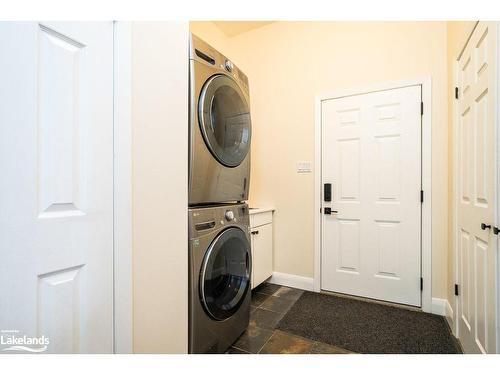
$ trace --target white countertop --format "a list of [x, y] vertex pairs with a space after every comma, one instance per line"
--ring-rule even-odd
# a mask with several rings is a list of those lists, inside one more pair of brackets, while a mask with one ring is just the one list
[[275, 208], [273, 207], [269, 207], [255, 208], [251, 207], [250, 209], [249, 207], [249, 213], [250, 215], [255, 214], [266, 212], [275, 211]]

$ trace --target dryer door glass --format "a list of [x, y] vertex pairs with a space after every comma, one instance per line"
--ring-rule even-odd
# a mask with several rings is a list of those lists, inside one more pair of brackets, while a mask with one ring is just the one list
[[250, 245], [244, 232], [238, 228], [232, 227], [227, 229], [217, 236], [212, 243], [206, 253], [201, 270], [200, 285], [200, 297], [205, 309], [213, 319], [220, 320], [224, 320], [232, 316], [238, 309], [241, 305], [250, 289]]
[[249, 106], [246, 98], [237, 83], [232, 79], [225, 75], [216, 75], [209, 79], [202, 90], [199, 101], [199, 118], [200, 126], [205, 142], [213, 155], [222, 164], [229, 167], [236, 167], [244, 160], [250, 149], [251, 129], [251, 124]]

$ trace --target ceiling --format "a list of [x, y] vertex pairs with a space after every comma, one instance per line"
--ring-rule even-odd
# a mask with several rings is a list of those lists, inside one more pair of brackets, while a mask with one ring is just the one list
[[269, 24], [274, 21], [214, 21], [215, 24], [226, 36], [231, 37], [244, 33], [249, 31]]

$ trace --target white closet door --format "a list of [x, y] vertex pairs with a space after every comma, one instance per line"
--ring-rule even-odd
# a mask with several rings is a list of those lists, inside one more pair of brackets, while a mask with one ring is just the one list
[[[421, 306], [420, 276], [421, 256], [420, 240], [421, 206], [420, 198], [421, 182], [421, 85], [328, 100], [322, 102], [322, 184], [332, 184], [332, 202], [323, 202], [322, 229], [321, 288], [326, 290], [416, 306]], [[326, 214], [326, 207], [334, 210], [331, 215]]]
[[493, 22], [479, 22], [459, 61], [459, 78], [458, 129], [458, 181], [457, 230], [459, 294], [458, 303], [459, 335], [466, 352], [475, 353], [496, 353], [496, 330], [495, 325], [496, 303], [495, 299], [496, 281], [495, 266], [497, 249], [495, 236], [492, 229], [495, 218], [495, 179], [498, 172], [498, 166], [495, 161], [495, 138], [496, 116], [498, 109], [496, 90], [498, 77], [496, 60], [498, 39], [497, 34], [497, 24]]
[[[0, 22], [0, 173], [0, 329], [11, 331], [6, 336], [46, 336], [49, 340], [46, 352], [59, 353], [110, 353], [113, 348], [113, 22], [58, 23]], [[6, 350], [9, 345], [1, 345], [0, 350]]]

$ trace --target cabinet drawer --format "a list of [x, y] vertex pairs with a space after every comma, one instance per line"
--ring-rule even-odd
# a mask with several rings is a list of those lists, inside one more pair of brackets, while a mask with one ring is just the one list
[[268, 211], [266, 212], [262, 212], [258, 213], [250, 214], [250, 227], [252, 228], [263, 225], [267, 224], [272, 223], [272, 211]]

